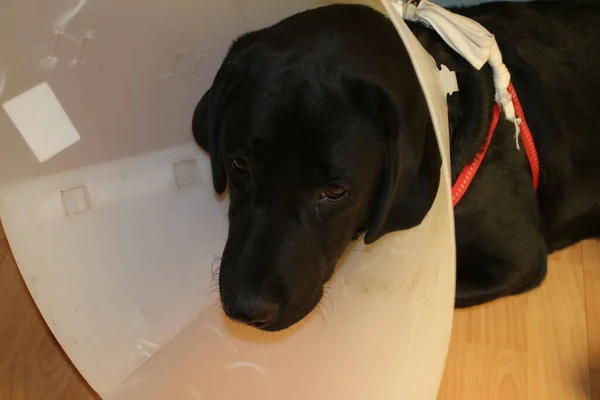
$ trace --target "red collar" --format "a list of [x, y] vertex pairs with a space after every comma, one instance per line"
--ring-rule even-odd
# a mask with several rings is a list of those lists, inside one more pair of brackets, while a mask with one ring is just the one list
[[[464, 168], [452, 188], [452, 196], [453, 206], [456, 206], [467, 190], [474, 178], [476, 173], [482, 162], [489, 147], [494, 132], [500, 117], [501, 111], [499, 104], [495, 103], [493, 109], [493, 113], [491, 125], [485, 142], [482, 151], [468, 164]], [[512, 83], [510, 83], [508, 89], [512, 99], [515, 109], [516, 116], [520, 119], [520, 133], [531, 168], [534, 190], [537, 190], [539, 183], [539, 175], [540, 171], [539, 160], [532, 134], [527, 124], [522, 107]]]

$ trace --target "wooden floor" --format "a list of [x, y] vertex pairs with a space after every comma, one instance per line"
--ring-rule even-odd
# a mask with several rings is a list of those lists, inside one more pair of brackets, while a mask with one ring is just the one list
[[[588, 241], [552, 257], [549, 275], [542, 288], [526, 295], [500, 301], [477, 309], [457, 312], [453, 337], [446, 373], [438, 400], [600, 400], [600, 242]], [[0, 400], [94, 400], [98, 399], [73, 368], [58, 346], [38, 313], [20, 276], [0, 226]]]
[[0, 400], [97, 400], [98, 398], [74, 369], [54, 339], [37, 310], [22, 280], [0, 225]]
[[551, 257], [548, 277], [541, 288], [527, 294], [499, 301], [479, 308], [456, 312], [453, 336], [445, 375], [438, 400], [600, 400], [600, 241], [586, 241]]

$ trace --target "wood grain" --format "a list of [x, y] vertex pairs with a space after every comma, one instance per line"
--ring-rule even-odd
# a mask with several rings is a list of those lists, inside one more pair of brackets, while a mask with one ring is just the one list
[[0, 400], [95, 400], [99, 399], [77, 372], [54, 339], [34, 304], [20, 275], [3, 232], [0, 236]]
[[584, 284], [585, 288], [589, 354], [590, 364], [591, 393], [594, 400], [600, 399], [600, 260], [600, 241], [588, 241], [583, 243]]
[[456, 312], [453, 335], [445, 374], [437, 400], [485, 399], [490, 400], [582, 400], [599, 399], [598, 380], [600, 333], [600, 252], [597, 242], [585, 242], [550, 257], [548, 278], [540, 288], [524, 295], [503, 299], [481, 307]]

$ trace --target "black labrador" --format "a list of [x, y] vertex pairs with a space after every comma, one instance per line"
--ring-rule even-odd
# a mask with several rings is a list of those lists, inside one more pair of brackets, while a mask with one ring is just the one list
[[[324, 283], [331, 278], [336, 263], [349, 243], [363, 234], [365, 243], [373, 243], [386, 234], [419, 225], [432, 205], [440, 179], [440, 158], [426, 103], [409, 58], [394, 25], [382, 14], [364, 5], [332, 5], [297, 14], [268, 28], [243, 35], [234, 42], [213, 83], [196, 108], [192, 127], [197, 143], [210, 153], [215, 191], [220, 194], [230, 189], [229, 234], [220, 266], [219, 283], [222, 307], [228, 317], [270, 332], [284, 329], [304, 318], [321, 301]], [[532, 289], [544, 281], [548, 254], [586, 238], [600, 236], [600, 3], [584, 1], [528, 3], [494, 3], [453, 10], [477, 21], [495, 34], [534, 137], [541, 163], [540, 185], [536, 193], [533, 188], [531, 171], [524, 151], [516, 149], [513, 124], [501, 118], [484, 161], [469, 190], [455, 209], [458, 260], [456, 307], [468, 307]], [[451, 164], [453, 181], [482, 148], [493, 116], [494, 90], [490, 67], [476, 71], [429, 29], [409, 23], [415, 35], [434, 58], [456, 72], [460, 90], [448, 98], [451, 135]]]

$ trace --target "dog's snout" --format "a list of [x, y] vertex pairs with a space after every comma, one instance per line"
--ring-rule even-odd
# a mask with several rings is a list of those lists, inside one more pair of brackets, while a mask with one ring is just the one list
[[233, 320], [249, 325], [257, 327], [263, 327], [267, 325], [275, 319], [279, 311], [279, 305], [275, 302], [267, 299], [259, 295], [249, 294], [243, 294], [237, 293], [231, 295], [222, 297], [223, 308], [227, 316]]

